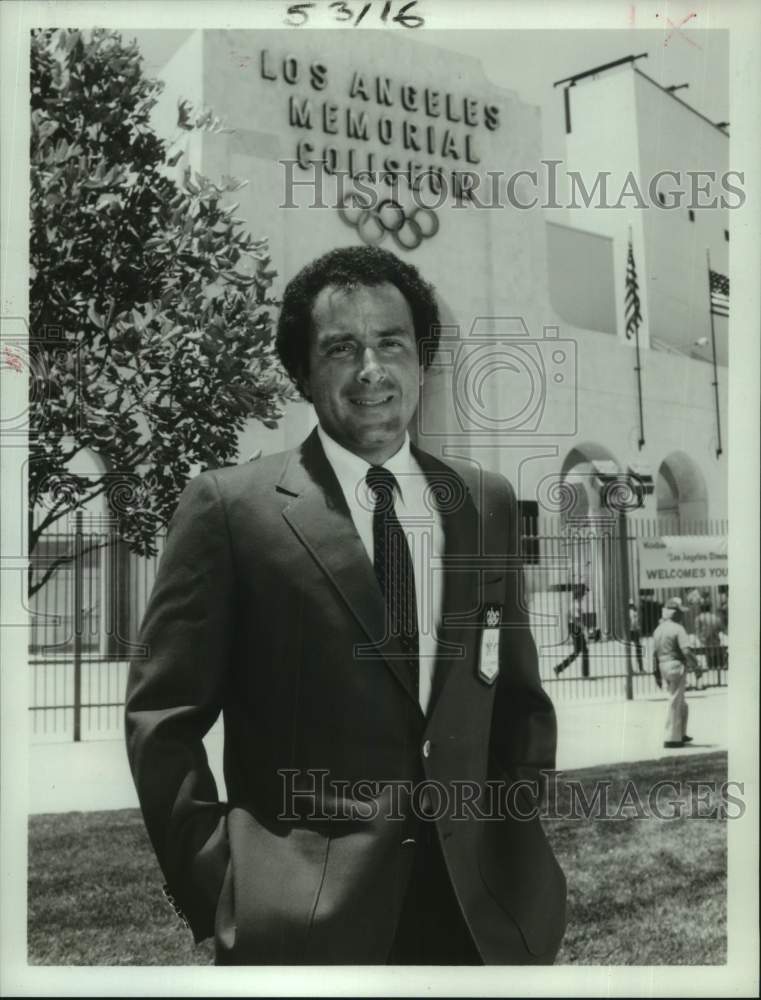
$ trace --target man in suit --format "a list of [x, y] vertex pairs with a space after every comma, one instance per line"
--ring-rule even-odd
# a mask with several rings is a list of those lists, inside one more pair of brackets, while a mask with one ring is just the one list
[[[128, 753], [145, 820], [174, 904], [198, 939], [214, 934], [217, 963], [538, 964], [553, 962], [565, 927], [565, 882], [538, 820], [535, 795], [544, 769], [554, 768], [557, 723], [539, 680], [536, 653], [522, 601], [516, 503], [508, 483], [465, 462], [443, 462], [409, 444], [408, 428], [418, 405], [424, 341], [430, 345], [439, 321], [432, 289], [414, 268], [378, 247], [336, 249], [305, 268], [286, 286], [276, 342], [284, 366], [315, 410], [320, 424], [298, 449], [234, 468], [205, 472], [190, 483], [178, 504], [140, 636], [148, 655], [132, 664], [125, 707]], [[224, 719], [226, 801], [221, 801], [201, 741], [221, 712]]]

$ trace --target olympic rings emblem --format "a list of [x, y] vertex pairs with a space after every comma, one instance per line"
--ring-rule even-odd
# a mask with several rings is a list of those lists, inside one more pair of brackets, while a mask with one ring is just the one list
[[[338, 208], [339, 216], [348, 225], [356, 229], [361, 240], [367, 245], [380, 245], [388, 232], [400, 249], [411, 250], [416, 249], [424, 240], [433, 237], [439, 230], [439, 219], [432, 209], [422, 206], [417, 206], [407, 215], [401, 204], [393, 199], [384, 199], [371, 209], [363, 209], [351, 206], [345, 198], [343, 202]], [[422, 225], [418, 218], [426, 220]]]

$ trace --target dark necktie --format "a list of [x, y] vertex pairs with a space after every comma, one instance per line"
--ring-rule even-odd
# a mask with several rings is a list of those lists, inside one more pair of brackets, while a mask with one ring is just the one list
[[374, 568], [385, 601], [387, 626], [390, 634], [398, 639], [407, 659], [415, 693], [419, 691], [419, 648], [416, 598], [413, 562], [405, 534], [396, 514], [394, 505], [396, 482], [393, 473], [381, 466], [371, 466], [366, 473], [366, 481], [375, 504], [373, 516]]

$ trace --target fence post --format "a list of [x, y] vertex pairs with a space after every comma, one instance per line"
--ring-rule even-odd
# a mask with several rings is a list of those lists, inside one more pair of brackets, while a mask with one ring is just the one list
[[77, 509], [75, 525], [74, 574], [74, 663], [73, 738], [75, 742], [81, 741], [82, 681], [82, 649], [83, 627], [83, 584], [84, 564], [83, 551], [84, 547], [82, 511]]
[[618, 619], [619, 623], [618, 634], [624, 638], [626, 653], [626, 700], [633, 700], [633, 669], [628, 609], [629, 595], [629, 573], [627, 523], [625, 510], [620, 510], [617, 517], [619, 579], [617, 590], [619, 595]]

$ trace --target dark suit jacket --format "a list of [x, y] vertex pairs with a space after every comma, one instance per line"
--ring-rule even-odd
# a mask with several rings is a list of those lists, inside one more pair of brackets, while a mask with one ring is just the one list
[[[188, 485], [175, 513], [140, 637], [149, 652], [131, 665], [126, 710], [128, 754], [150, 837], [171, 892], [198, 940], [215, 933], [218, 963], [385, 963], [411, 871], [414, 829], [407, 788], [422, 779], [483, 785], [487, 780], [533, 778], [555, 764], [555, 712], [540, 685], [535, 648], [520, 599], [516, 500], [505, 480], [462, 463], [445, 464], [414, 448], [413, 452], [438, 498], [445, 538], [444, 608], [431, 704], [424, 717], [394, 640], [384, 640], [384, 603], [371, 565], [315, 432], [298, 449], [237, 467], [202, 474]], [[453, 888], [485, 963], [549, 963], [556, 954], [565, 927], [565, 882], [538, 820], [456, 818], [446, 815], [436, 823]], [[479, 652], [486, 604], [501, 606], [499, 674], [491, 683], [479, 676]], [[220, 802], [201, 742], [221, 711], [224, 719], [227, 802]], [[377, 816], [350, 816], [351, 796], [376, 803]], [[377, 794], [352, 788], [358, 780], [383, 783]], [[310, 794], [285, 802], [287, 785]]]

